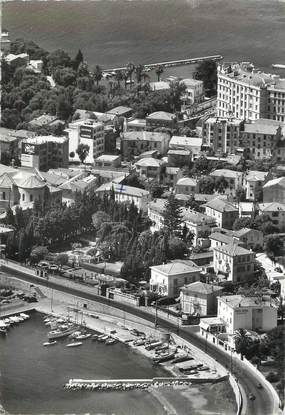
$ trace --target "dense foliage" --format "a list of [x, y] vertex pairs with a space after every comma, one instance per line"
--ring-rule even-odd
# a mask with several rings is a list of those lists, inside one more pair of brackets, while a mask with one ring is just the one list
[[[80, 50], [73, 59], [64, 51], [58, 50], [49, 53], [32, 42], [26, 42], [20, 38], [11, 43], [11, 52], [17, 54], [25, 52], [29, 54], [30, 59], [43, 59], [43, 73], [35, 73], [32, 69], [26, 68], [22, 60], [9, 64], [2, 58], [2, 118], [1, 125], [8, 128], [19, 129], [32, 129], [28, 122], [44, 113], [55, 115], [65, 121], [70, 121], [76, 109], [104, 112], [119, 105], [131, 106], [134, 110], [137, 117], [142, 118], [152, 112], [160, 110], [174, 112], [180, 108], [180, 97], [185, 90], [185, 85], [177, 81], [172, 82], [168, 91], [151, 91], [149, 85], [149, 77], [144, 71], [142, 65], [135, 66], [130, 64], [125, 72], [119, 71], [114, 79], [102, 81], [103, 75], [101, 67], [97, 64], [92, 72], [88, 67]], [[61, 133], [62, 129], [58, 131], [56, 127], [54, 131], [47, 131], [43, 127], [39, 133]], [[134, 72], [136, 76], [136, 83], [131, 83], [128, 88], [127, 81], [132, 78]], [[53, 88], [46, 76], [51, 76], [56, 84]], [[121, 83], [125, 79], [125, 86]]]

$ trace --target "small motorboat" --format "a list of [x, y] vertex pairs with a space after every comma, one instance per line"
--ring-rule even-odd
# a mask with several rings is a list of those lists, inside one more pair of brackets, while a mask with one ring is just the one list
[[91, 337], [91, 339], [92, 341], [96, 341], [98, 338], [98, 334], [93, 334]]
[[105, 342], [106, 345], [111, 345], [116, 343], [117, 341], [117, 339], [113, 338], [108, 338]]
[[58, 342], [54, 340], [52, 341], [48, 341], [43, 343], [43, 346], [46, 346], [44, 347], [54, 345]]
[[101, 335], [103, 336], [98, 336], [97, 340], [100, 342], [104, 342], [110, 337], [107, 335]]
[[83, 340], [87, 339], [91, 337], [91, 333], [87, 333], [85, 334], [80, 334], [74, 337], [78, 340]]
[[4, 328], [0, 328], [0, 334], [6, 335], [7, 334], [7, 330]]
[[73, 338], [77, 338], [77, 336], [81, 335], [81, 331], [76, 331], [72, 333], [67, 337]]
[[77, 347], [82, 345], [84, 343], [80, 342], [73, 342], [68, 344], [67, 343], [66, 347]]

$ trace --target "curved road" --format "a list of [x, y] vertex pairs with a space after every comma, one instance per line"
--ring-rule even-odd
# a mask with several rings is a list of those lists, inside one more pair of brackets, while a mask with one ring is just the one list
[[[233, 374], [237, 379], [247, 396], [252, 393], [256, 396], [256, 400], [252, 401], [248, 400], [248, 405], [246, 415], [273, 415], [273, 402], [271, 394], [266, 388], [260, 389], [256, 388], [259, 381], [253, 374], [236, 359], [231, 360], [231, 356], [220, 350], [204, 339], [199, 337], [185, 328], [179, 327], [179, 335], [183, 338], [202, 350], [207, 351], [208, 354], [224, 366], [232, 369]], [[16, 277], [31, 283], [46, 286], [50, 288], [83, 298], [87, 300], [100, 302], [100, 303], [113, 306], [124, 311], [142, 318], [149, 321], [154, 322], [154, 316], [144, 311], [140, 308], [135, 308], [129, 305], [119, 303], [101, 296], [83, 291], [79, 288], [72, 288], [50, 280], [48, 281], [32, 275], [24, 274], [19, 275], [15, 269]], [[157, 322], [159, 326], [173, 332], [177, 332], [177, 327], [174, 323], [166, 321], [157, 317]], [[11, 273], [11, 270], [6, 270]]]

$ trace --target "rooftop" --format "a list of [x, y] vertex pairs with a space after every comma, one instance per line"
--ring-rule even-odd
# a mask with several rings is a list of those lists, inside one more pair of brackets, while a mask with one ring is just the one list
[[148, 157], [144, 158], [143, 158], [136, 162], [135, 165], [139, 167], [156, 167], [156, 168], [160, 167], [163, 163], [163, 161], [161, 160], [149, 157], [147, 158]]
[[55, 116], [47, 114], [44, 114], [40, 116], [31, 120], [31, 121], [28, 123], [32, 125], [41, 127], [42, 126], [48, 125], [59, 119]]
[[114, 114], [119, 116], [123, 116], [128, 113], [133, 111], [132, 108], [124, 106], [118, 106], [106, 112], [108, 114]]
[[270, 300], [263, 300], [259, 297], [246, 297], [242, 295], [232, 295], [228, 296], [223, 296], [219, 297], [219, 300], [223, 301], [225, 303], [230, 307], [234, 309], [236, 309], [242, 307], [256, 307], [269, 306], [272, 304]]
[[271, 135], [275, 135], [277, 131], [278, 128], [281, 127], [281, 130], [284, 136], [285, 132], [285, 124], [279, 121], [268, 119], [259, 119], [251, 123], [245, 123], [244, 128], [244, 132], [249, 133], [264, 134]]
[[197, 184], [197, 180], [193, 178], [188, 177], [184, 177], [180, 179], [179, 179], [176, 184], [177, 187], [177, 185], [190, 186], [196, 186]]
[[214, 248], [214, 251], [217, 251], [233, 257], [239, 256], [242, 255], [247, 255], [252, 254], [252, 251], [250, 251], [240, 246], [236, 243], [232, 243], [230, 244]]
[[182, 210], [183, 216], [183, 220], [186, 222], [197, 224], [201, 224], [205, 223], [206, 224], [210, 224], [214, 223], [214, 219], [211, 217], [202, 213], [197, 212], [189, 209], [183, 208], [183, 212]]
[[203, 84], [203, 81], [194, 79], [192, 78], [185, 78], [180, 81], [186, 85], [186, 87], [192, 87], [194, 86]]
[[109, 182], [102, 185], [98, 188], [96, 189], [96, 193], [112, 191], [112, 187], [116, 193], [120, 193], [136, 197], [141, 197], [150, 195], [148, 191], [140, 188], [118, 184], [113, 182]]
[[248, 85], [252, 85], [254, 87], [263, 87], [269, 85], [274, 85], [277, 81], [278, 77], [271, 74], [265, 73], [261, 71], [256, 70], [252, 64], [248, 62], [241, 62], [240, 64], [236, 63], [220, 65], [218, 72], [219, 73], [228, 77], [236, 81], [241, 82]]
[[169, 147], [186, 147], [184, 146], [193, 147], [201, 147], [202, 143], [202, 138], [198, 137], [177, 136], [172, 136], [171, 141], [170, 139]]
[[37, 189], [45, 187], [46, 185], [45, 181], [43, 181], [40, 177], [35, 174], [32, 174], [22, 180], [17, 180], [16, 182], [18, 186], [18, 187], [28, 189]]
[[215, 285], [213, 285], [201, 282], [202, 281], [196, 281], [196, 282], [186, 285], [181, 289], [184, 292], [188, 293], [206, 294], [210, 294], [214, 292], [221, 291], [223, 290], [223, 287]]
[[172, 121], [176, 119], [176, 115], [168, 112], [162, 111], [158, 111], [150, 114], [145, 118], [148, 119], [156, 119], [168, 121]]
[[270, 187], [276, 185], [278, 185], [284, 188], [285, 188], [285, 177], [278, 177], [280, 178], [273, 179], [267, 182], [263, 187], [264, 188]]
[[175, 149], [169, 149], [167, 153], [169, 155], [175, 154], [176, 155], [187, 156], [191, 156], [191, 150]]
[[100, 156], [95, 159], [95, 162], [101, 161], [105, 161], [105, 162], [107, 161], [112, 162], [119, 159], [120, 157], [120, 155], [110, 155], [104, 154]]
[[211, 176], [219, 177], [223, 176], [226, 178], [233, 178], [235, 179], [242, 176], [243, 174], [242, 172], [230, 170], [231, 169], [217, 169], [210, 173]]
[[257, 232], [261, 233], [261, 231], [255, 229], [247, 228], [243, 228], [236, 231], [233, 231], [232, 234], [233, 236], [238, 238], [247, 234], [248, 233], [254, 231], [252, 232]]
[[266, 177], [268, 174], [268, 172], [256, 171], [249, 171], [245, 178], [246, 178], [247, 181], [264, 181]]
[[123, 137], [122, 140], [125, 141], [152, 141], [161, 142], [167, 139], [168, 141], [169, 137], [169, 134], [165, 133], [158, 132], [140, 131], [129, 131], [131, 132], [127, 132], [123, 133]]
[[259, 209], [263, 212], [272, 212], [281, 211], [285, 212], [285, 203], [273, 202], [270, 202], [266, 203], [260, 203], [259, 205]]
[[221, 199], [218, 197], [216, 198], [211, 200], [207, 202], [204, 206], [215, 210], [219, 212], [237, 212], [238, 210], [238, 208], [236, 207], [231, 203], [226, 200]]
[[226, 244], [232, 244], [233, 242], [233, 237], [229, 235], [226, 235], [222, 233], [218, 232], [213, 232], [209, 237], [209, 239], [213, 240]]
[[156, 90], [161, 90], [170, 89], [170, 86], [168, 82], [163, 81], [160, 81], [156, 82], [150, 82], [150, 87], [153, 91]]
[[165, 264], [156, 266], [153, 266], [149, 267], [153, 270], [160, 272], [169, 276], [174, 275], [186, 273], [196, 272], [200, 270], [195, 264], [189, 265], [183, 264], [185, 263], [175, 262]]

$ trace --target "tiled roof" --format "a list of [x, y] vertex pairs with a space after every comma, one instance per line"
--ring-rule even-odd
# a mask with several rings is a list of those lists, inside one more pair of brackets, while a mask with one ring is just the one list
[[204, 206], [207, 207], [211, 208], [219, 212], [229, 212], [238, 211], [238, 208], [234, 206], [234, 205], [227, 201], [219, 198], [215, 198], [207, 202]]
[[197, 182], [198, 181], [192, 178], [186, 177], [182, 177], [184, 178], [179, 179], [176, 184], [176, 185], [191, 186], [196, 186]]
[[17, 183], [18, 187], [22, 188], [31, 189], [42, 188], [46, 186], [46, 183], [35, 174], [33, 174], [29, 176], [20, 181], [17, 181]]
[[162, 164], [164, 163], [160, 160], [153, 158], [149, 157], [147, 158], [143, 158], [139, 160], [139, 161], [135, 163], [136, 166], [143, 167], [160, 167], [161, 163]]
[[259, 134], [275, 135], [279, 126], [281, 126], [283, 132], [285, 133], [285, 125], [279, 121], [268, 119], [259, 119], [251, 123], [245, 123], [244, 128], [245, 133], [254, 133]]
[[168, 112], [162, 111], [158, 111], [150, 114], [145, 118], [148, 119], [156, 119], [168, 121], [172, 121], [176, 119], [176, 116], [173, 114]]
[[223, 176], [226, 178], [237, 178], [241, 176], [244, 173], [227, 169], [217, 169], [210, 173], [211, 176], [219, 177]]
[[195, 266], [196, 267], [177, 262], [171, 262], [171, 263], [155, 266], [149, 267], [152, 269], [156, 271], [161, 272], [168, 275], [175, 275], [183, 273], [188, 273], [195, 272], [199, 271], [199, 268]]
[[133, 111], [132, 108], [124, 106], [120, 106], [116, 107], [106, 112], [108, 114], [115, 114], [121, 116], [119, 115], [123, 115], [128, 112]]
[[268, 172], [256, 171], [249, 171], [245, 178], [248, 181], [264, 181], [265, 179], [268, 174]]
[[285, 203], [273, 202], [270, 202], [266, 203], [260, 203], [259, 205], [259, 209], [263, 212], [272, 212], [281, 211], [285, 211]]
[[240, 246], [236, 243], [232, 243], [232, 244], [225, 245], [220, 247], [215, 247], [214, 250], [215, 251], [221, 252], [233, 257], [241, 255], [248, 255], [252, 253], [251, 251]]
[[112, 191], [111, 190], [113, 186], [115, 193], [120, 193], [136, 197], [141, 197], [149, 195], [149, 191], [140, 188], [129, 186], [119, 184], [111, 182], [102, 185], [98, 188], [96, 189], [96, 193]]
[[202, 138], [198, 137], [177, 136], [176, 136], [172, 136], [172, 137], [169, 144], [170, 148], [186, 146], [193, 147], [201, 147], [202, 143]]
[[273, 179], [267, 182], [263, 187], [264, 188], [270, 187], [276, 185], [280, 185], [280, 186], [285, 188], [285, 177], [281, 177], [279, 178]]
[[11, 186], [15, 183], [9, 174], [10, 173], [5, 173], [1, 176], [0, 177], [0, 188], [11, 188]]
[[183, 208], [183, 212], [182, 210], [183, 216], [183, 220], [186, 222], [188, 222], [196, 224], [209, 223], [213, 223], [214, 221], [215, 220], [211, 217], [202, 213], [194, 211], [189, 209]]
[[229, 235], [226, 235], [222, 233], [218, 232], [213, 232], [209, 237], [209, 239], [213, 240], [227, 244], [229, 244], [233, 243], [233, 237]]
[[203, 294], [210, 294], [216, 291], [222, 291], [223, 289], [224, 288], [216, 285], [213, 285], [201, 282], [202, 281], [196, 281], [196, 282], [186, 285], [182, 288], [182, 291], [185, 292], [191, 292]]

